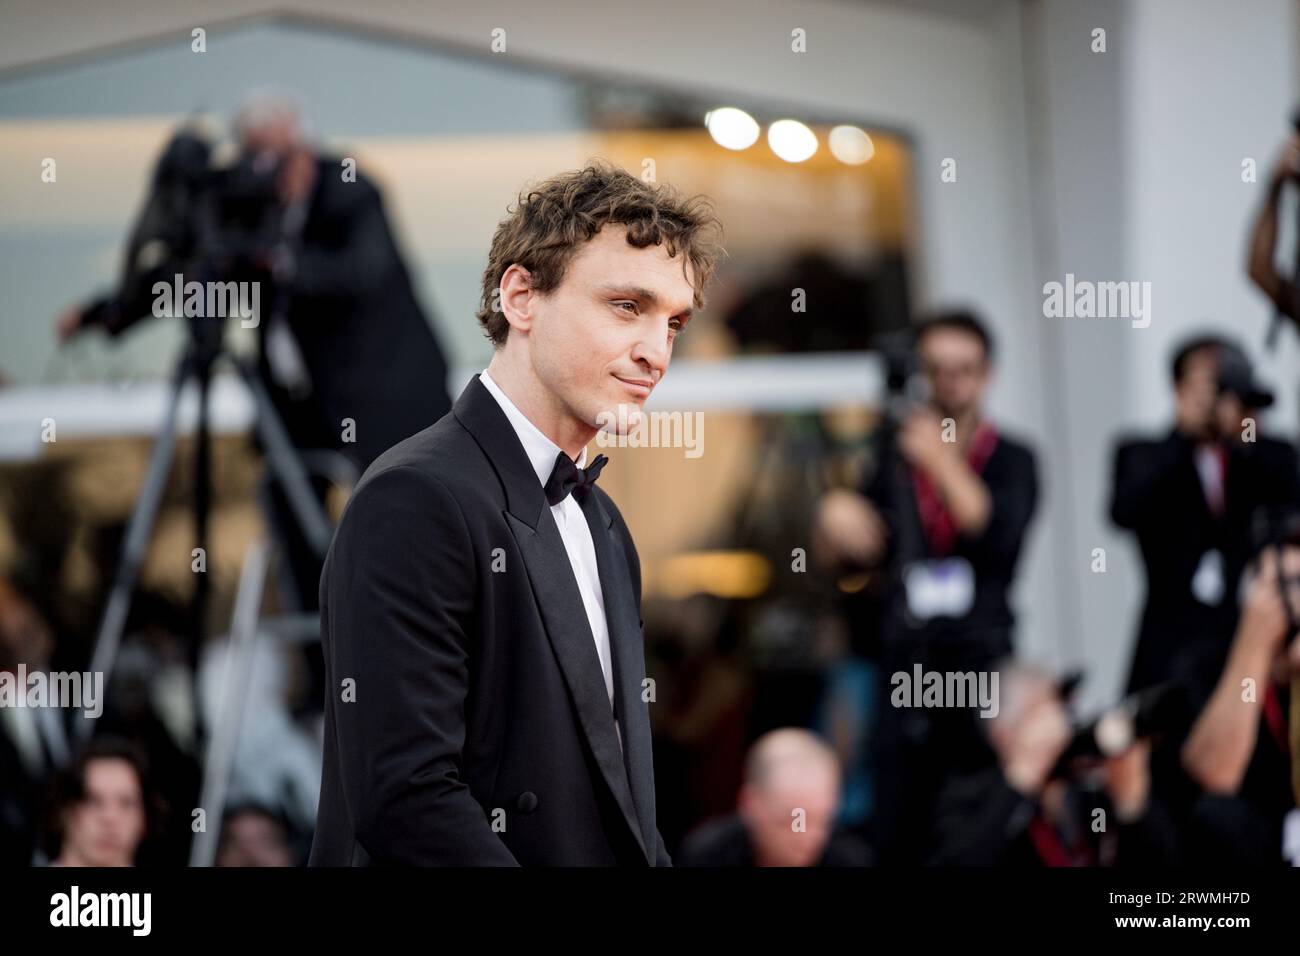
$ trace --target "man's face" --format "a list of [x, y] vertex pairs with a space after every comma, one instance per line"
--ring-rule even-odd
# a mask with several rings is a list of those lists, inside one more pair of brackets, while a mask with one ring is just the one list
[[259, 168], [268, 168], [273, 164], [278, 167], [277, 182], [282, 201], [287, 205], [307, 195], [315, 181], [315, 163], [311, 149], [303, 140], [297, 122], [288, 116], [282, 119], [268, 121], [242, 131], [241, 148], [245, 155], [252, 158]]
[[741, 792], [740, 809], [760, 861], [768, 865], [792, 867], [811, 867], [821, 859], [831, 834], [838, 805], [839, 777], [835, 771], [810, 768], [799, 773], [778, 771], [775, 779], [764, 785], [747, 784]]
[[223, 828], [221, 843], [216, 864], [222, 867], [289, 867], [295, 865], [281, 826], [264, 814], [255, 812], [243, 812], [228, 820]]
[[1185, 362], [1182, 375], [1175, 387], [1175, 399], [1179, 426], [1182, 431], [1198, 437], [1206, 436], [1213, 431], [1216, 424], [1216, 408], [1218, 365], [1215, 349], [1207, 347], [1199, 349], [1188, 356]]
[[929, 382], [933, 404], [945, 415], [956, 417], [979, 409], [989, 378], [988, 363], [981, 340], [976, 336], [960, 329], [936, 328], [926, 333], [919, 343], [918, 352]]
[[1226, 391], [1219, 394], [1214, 403], [1215, 428], [1219, 437], [1230, 441], [1242, 442], [1245, 432], [1245, 418], [1257, 416], [1257, 410], [1247, 409], [1239, 397], [1234, 392]]
[[993, 720], [990, 730], [990, 738], [1003, 764], [1012, 762], [1026, 751], [1043, 746], [1045, 740], [1060, 736], [1070, 725], [1070, 714], [1054, 683], [1046, 677], [1012, 672], [1005, 677], [1004, 705], [1001, 714]]
[[70, 810], [66, 818], [65, 839], [77, 857], [88, 866], [127, 866], [132, 864], [137, 847], [144, 835], [145, 821], [143, 798], [135, 771], [127, 761], [115, 758], [90, 760], [85, 769], [85, 795], [83, 801]]
[[[528, 335], [532, 362], [538, 378], [560, 401], [568, 414], [588, 425], [618, 431], [620, 418], [634, 428], [647, 398], [667, 370], [675, 337], [690, 319], [693, 297], [692, 281], [684, 274], [681, 256], [670, 257], [662, 245], [638, 249], [628, 244], [623, 226], [606, 226], [571, 259], [561, 284], [551, 294], [532, 296], [533, 323]], [[619, 405], [628, 406], [624, 415], [619, 417]]]
[[269, 153], [279, 159], [283, 159], [297, 148], [300, 139], [296, 123], [289, 117], [265, 121], [255, 126], [249, 127], [241, 132], [240, 145], [244, 152], [251, 155]]

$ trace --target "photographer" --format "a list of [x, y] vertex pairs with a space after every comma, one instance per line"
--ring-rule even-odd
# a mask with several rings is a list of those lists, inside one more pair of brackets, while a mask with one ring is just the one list
[[996, 765], [973, 773], [952, 775], [937, 799], [934, 847], [927, 862], [938, 865], [1105, 866], [1159, 865], [1174, 862], [1178, 840], [1170, 817], [1152, 793], [1151, 740], [1138, 737], [1112, 756], [1065, 761], [1075, 732], [1059, 685], [1045, 674], [1014, 665], [1001, 671], [1001, 709], [988, 725], [988, 740], [996, 756]]
[[1285, 443], [1255, 434], [1257, 411], [1271, 404], [1274, 396], [1255, 381], [1248, 359], [1237, 346], [1213, 335], [1190, 339], [1177, 350], [1172, 365], [1177, 421], [1163, 439], [1123, 441], [1115, 455], [1111, 517], [1117, 525], [1136, 532], [1146, 571], [1148, 590], [1127, 687], [1130, 693], [1173, 679], [1186, 686], [1192, 706], [1199, 709], [1220, 671], [1238, 613], [1236, 586], [1249, 556], [1251, 522], [1257, 508], [1298, 500], [1300, 489], [1294, 449]]
[[[308, 140], [295, 103], [279, 96], [256, 96], [241, 109], [233, 123], [242, 161], [254, 175], [269, 172], [275, 180], [274, 245], [238, 251], [230, 260], [242, 275], [259, 273], [274, 294], [261, 297], [265, 307], [277, 294], [287, 297], [282, 315], [259, 315], [260, 369], [297, 448], [332, 448], [347, 454], [361, 471], [385, 449], [433, 423], [450, 409], [445, 358], [416, 300], [408, 273], [391, 234], [378, 190], [362, 173], [350, 174], [340, 159], [319, 155]], [[197, 245], [197, 230], [178, 220], [186, 214], [174, 191], [164, 191], [158, 180], [129, 242], [125, 278], [117, 294], [64, 314], [57, 329], [63, 339], [95, 325], [116, 335], [150, 313], [152, 281], [184, 270]], [[355, 423], [352, 435], [344, 436], [347, 419]]]
[[836, 570], [892, 566], [891, 583], [895, 585], [884, 624], [886, 651], [923, 644], [957, 662], [981, 666], [1011, 653], [1013, 618], [1007, 594], [1038, 495], [1034, 453], [998, 430], [982, 411], [992, 371], [993, 345], [990, 333], [976, 317], [966, 312], [944, 312], [920, 322], [915, 333], [915, 350], [929, 386], [929, 402], [911, 405], [903, 421], [882, 438], [877, 467], [860, 491], [833, 490], [819, 502], [814, 524], [814, 550], [824, 566]]
[[[1027, 528], [1037, 502], [1037, 476], [1033, 452], [1004, 435], [984, 416], [983, 401], [991, 378], [993, 343], [980, 320], [967, 312], [945, 312], [919, 323], [914, 349], [929, 386], [929, 401], [910, 405], [896, 426], [891, 421], [882, 431], [876, 468], [860, 492], [836, 489], [819, 503], [814, 526], [814, 555], [830, 571], [871, 569], [877, 581], [881, 670], [886, 675], [920, 666], [937, 671], [984, 671], [1012, 653], [1013, 615], [1007, 597]], [[928, 841], [934, 797], [949, 771], [979, 769], [988, 761], [969, 714], [960, 711], [904, 712], [888, 706], [888, 694], [882, 694], [875, 772], [879, 784], [872, 838], [886, 858], [915, 863]]]
[[[122, 286], [112, 295], [63, 315], [57, 330], [63, 339], [94, 326], [115, 336], [151, 312], [153, 281], [171, 282], [174, 273], [200, 273], [195, 278], [239, 279], [262, 283], [258, 372], [295, 449], [330, 449], [348, 457], [358, 474], [390, 446], [433, 424], [450, 409], [446, 361], [415, 298], [411, 281], [390, 231], [378, 189], [364, 176], [338, 159], [319, 155], [308, 140], [294, 102], [280, 97], [260, 96], [249, 99], [232, 124], [240, 149], [239, 161], [226, 172], [211, 169], [208, 144], [197, 136], [176, 135], [158, 166], [150, 196], [130, 239]], [[269, 517], [285, 544], [299, 608], [308, 611], [317, 607], [320, 561], [293, 518], [288, 499], [278, 480], [269, 487]], [[314, 491], [323, 497], [328, 482], [318, 476]]]
[[1300, 824], [1295, 817], [1300, 797], [1300, 728], [1293, 710], [1300, 677], [1300, 640], [1295, 637], [1300, 614], [1300, 547], [1290, 544], [1280, 549], [1270, 547], [1262, 553], [1248, 587], [1241, 618], [1216, 687], [1182, 748], [1182, 766], [1202, 792], [1193, 808], [1189, 844], [1199, 862], [1249, 863], [1276, 862], [1285, 852], [1295, 864], [1300, 857]]

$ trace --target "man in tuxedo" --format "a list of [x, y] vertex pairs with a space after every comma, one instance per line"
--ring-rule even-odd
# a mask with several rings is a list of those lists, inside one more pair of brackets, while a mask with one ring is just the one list
[[1273, 395], [1255, 381], [1247, 356], [1235, 344], [1215, 336], [1200, 336], [1185, 342], [1176, 352], [1172, 366], [1176, 408], [1176, 425], [1162, 439], [1121, 441], [1116, 452], [1111, 517], [1118, 526], [1135, 531], [1146, 570], [1147, 594], [1128, 682], [1128, 692], [1136, 692], [1167, 680], [1177, 680], [1188, 691], [1193, 708], [1204, 702], [1222, 669], [1238, 616], [1238, 585], [1252, 551], [1251, 537], [1257, 508], [1281, 507], [1300, 499], [1295, 450], [1288, 443], [1255, 434], [1257, 411], [1272, 404]]
[[636, 427], [645, 400], [667, 370], [674, 340], [700, 306], [717, 257], [716, 218], [705, 199], [686, 200], [603, 163], [545, 181], [524, 193], [493, 238], [478, 318], [495, 349], [489, 367], [470, 381], [448, 416], [382, 455], [365, 473], [346, 510], [321, 578], [322, 630], [328, 686], [320, 809], [310, 862], [314, 865], [671, 865], [656, 823], [637, 552], [620, 511], [595, 482], [607, 458], [587, 462], [586, 446], [602, 427]]

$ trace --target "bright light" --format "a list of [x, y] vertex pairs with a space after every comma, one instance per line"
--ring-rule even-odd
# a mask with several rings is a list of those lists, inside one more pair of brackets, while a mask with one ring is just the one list
[[745, 111], [730, 106], [709, 111], [705, 117], [705, 124], [711, 136], [717, 144], [731, 150], [743, 150], [753, 145], [761, 134], [759, 124]]
[[875, 150], [873, 142], [866, 132], [855, 126], [840, 125], [833, 128], [828, 136], [828, 145], [835, 158], [848, 165], [860, 165], [866, 163], [873, 157]]
[[816, 153], [818, 146], [817, 138], [811, 129], [799, 121], [790, 119], [782, 119], [772, 123], [768, 130], [768, 142], [775, 155], [788, 162], [795, 163], [805, 161]]

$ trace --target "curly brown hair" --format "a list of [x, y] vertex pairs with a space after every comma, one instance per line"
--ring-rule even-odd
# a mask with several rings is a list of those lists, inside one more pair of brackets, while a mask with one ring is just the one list
[[[701, 195], [685, 199], [671, 186], [647, 183], [604, 160], [590, 162], [583, 168], [556, 175], [521, 193], [509, 216], [497, 226], [483, 278], [481, 302], [476, 317], [496, 349], [505, 344], [510, 325], [499, 308], [496, 294], [506, 269], [516, 262], [530, 272], [532, 289], [546, 295], [560, 286], [566, 269], [582, 243], [592, 240], [607, 223], [625, 226], [629, 245], [639, 248], [663, 244], [671, 257], [682, 253], [683, 274], [693, 283], [695, 309], [704, 306], [704, 292], [724, 252], [720, 244], [722, 229], [711, 200]], [[688, 263], [693, 271], [693, 280], [685, 273]]]

